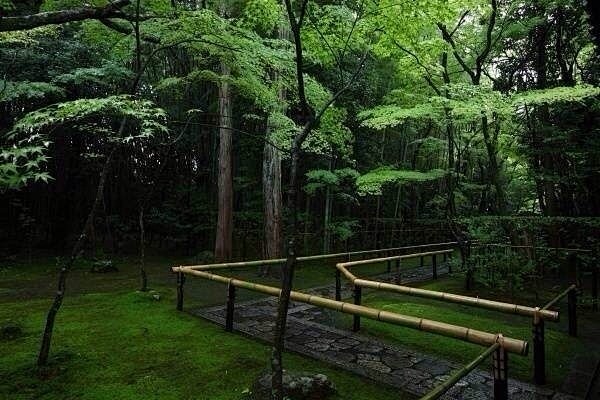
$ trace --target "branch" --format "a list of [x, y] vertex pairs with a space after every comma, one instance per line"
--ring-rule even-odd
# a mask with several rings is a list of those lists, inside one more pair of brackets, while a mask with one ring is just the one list
[[117, 0], [102, 7], [84, 7], [57, 11], [45, 12], [35, 14], [0, 18], [0, 32], [26, 30], [48, 25], [56, 25], [70, 22], [81, 21], [90, 19], [103, 20], [110, 18], [120, 18], [127, 19], [131, 18], [120, 10], [125, 7], [131, 4], [131, 0]]
[[[292, 7], [291, 0], [284, 0], [294, 40], [296, 59], [296, 70], [299, 102], [305, 116], [310, 114], [310, 107], [306, 99], [304, 79], [303, 60], [303, 53], [301, 37], [301, 28], [302, 18], [300, 21], [296, 21], [296, 17]], [[305, 13], [307, 0], [305, 0], [301, 11]]]
[[[414, 59], [417, 64], [424, 70], [425, 74], [423, 77], [428, 84], [434, 91], [438, 96], [441, 96], [441, 92], [434, 83], [430, 72], [428, 68], [421, 62], [419, 58], [415, 53], [399, 44], [394, 38], [388, 35], [392, 41], [392, 42], [396, 47], [410, 56]], [[388, 34], [385, 31], [383, 32]]]
[[360, 61], [358, 66], [346, 84], [331, 96], [326, 103], [322, 105], [320, 109], [315, 114], [305, 125], [302, 130], [294, 139], [294, 145], [300, 148], [300, 147], [312, 130], [319, 122], [323, 115], [332, 104], [346, 91], [359, 75], [363, 68], [367, 57], [369, 53], [369, 49], [367, 49]]
[[490, 53], [493, 41], [492, 37], [493, 31], [495, 27], [497, 14], [497, 0], [491, 0], [491, 5], [492, 11], [489, 20], [486, 33], [486, 39], [484, 48], [480, 55], [476, 59], [476, 71], [475, 76], [478, 82], [481, 76], [483, 64], [486, 60]]
[[469, 67], [464, 60], [458, 53], [456, 46], [456, 44], [447, 29], [445, 25], [438, 23], [438, 28], [442, 34], [443, 39], [451, 46], [454, 57], [461, 66], [465, 72], [469, 75], [472, 81], [475, 82], [477, 78], [475, 73]]

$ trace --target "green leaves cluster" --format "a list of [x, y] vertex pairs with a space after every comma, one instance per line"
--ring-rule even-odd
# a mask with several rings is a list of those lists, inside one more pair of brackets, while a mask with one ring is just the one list
[[446, 171], [440, 169], [436, 169], [424, 172], [411, 170], [399, 170], [389, 166], [378, 168], [360, 176], [356, 182], [359, 194], [364, 195], [382, 195], [384, 186], [391, 184], [401, 185], [406, 184], [414, 184], [430, 182], [440, 179], [446, 176]]

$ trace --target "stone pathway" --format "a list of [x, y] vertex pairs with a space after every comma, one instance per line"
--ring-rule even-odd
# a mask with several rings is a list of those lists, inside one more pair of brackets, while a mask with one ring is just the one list
[[[288, 316], [288, 325], [286, 333], [286, 349], [323, 361], [343, 369], [392, 386], [420, 397], [448, 378], [452, 371], [461, 368], [461, 365], [413, 350], [400, 345], [389, 345], [371, 337], [332, 327], [336, 312], [301, 303], [292, 302]], [[272, 342], [277, 304], [277, 298], [267, 298], [236, 304], [234, 315], [234, 329], [252, 337]], [[442, 399], [488, 399], [492, 397], [492, 379], [489, 372], [475, 369], [450, 390]], [[579, 398], [514, 380], [509, 380], [509, 395], [511, 399], [562, 400]], [[225, 306], [193, 310], [192, 313], [222, 325], [225, 321]], [[402, 272], [403, 283], [431, 279], [431, 269], [426, 267]], [[335, 290], [334, 286], [325, 286], [305, 291], [332, 298]], [[343, 286], [342, 298], [347, 298], [351, 296], [350, 286]], [[439, 266], [438, 275], [448, 272], [444, 266]], [[385, 280], [394, 279], [389, 274], [377, 278]]]

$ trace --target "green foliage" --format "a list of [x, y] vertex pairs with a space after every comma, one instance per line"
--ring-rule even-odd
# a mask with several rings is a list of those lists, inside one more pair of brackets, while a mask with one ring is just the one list
[[274, 0], [250, 0], [245, 2], [239, 24], [246, 29], [255, 31], [263, 35], [268, 36], [282, 20], [284, 17], [282, 11], [281, 3]]
[[53, 83], [63, 86], [97, 85], [106, 87], [122, 85], [132, 79], [134, 74], [131, 70], [112, 62], [108, 62], [100, 67], [84, 68], [77, 68], [65, 74], [58, 75], [53, 79]]
[[409, 121], [413, 121], [428, 120], [435, 121], [442, 118], [441, 109], [430, 103], [424, 103], [408, 108], [403, 108], [396, 105], [389, 105], [379, 106], [373, 109], [364, 111], [359, 114], [359, 118], [363, 120], [361, 125], [370, 128], [380, 130], [391, 127], [395, 127]]
[[151, 136], [156, 133], [168, 132], [164, 124], [165, 118], [165, 112], [154, 105], [151, 101], [135, 99], [129, 96], [122, 95], [96, 99], [80, 99], [68, 102], [55, 104], [27, 114], [15, 124], [11, 136], [28, 133], [32, 138], [37, 134], [45, 132], [51, 128], [55, 129], [64, 124], [81, 122], [87, 118], [99, 116], [117, 118], [125, 118], [129, 120], [138, 122], [139, 126], [135, 131], [127, 129], [122, 136], [112, 135], [113, 140], [128, 142], [136, 138], [143, 138]]
[[60, 87], [52, 83], [40, 82], [21, 82], [1, 81], [0, 79], [0, 103], [3, 102], [30, 101], [34, 99], [59, 99], [65, 97], [65, 91]]
[[312, 196], [320, 189], [332, 187], [338, 190], [344, 185], [348, 185], [353, 186], [355, 181], [359, 176], [359, 174], [356, 170], [349, 168], [344, 168], [331, 171], [321, 169], [309, 171], [306, 175], [308, 182], [304, 187], [304, 191]]
[[600, 95], [600, 88], [589, 85], [579, 85], [574, 87], [558, 87], [549, 89], [535, 90], [530, 90], [523, 93], [516, 94], [513, 98], [513, 103], [515, 107], [526, 105], [532, 106], [549, 105], [560, 103], [573, 103], [580, 102], [591, 97], [596, 97]]
[[38, 146], [24, 145], [4, 148], [0, 148], [0, 193], [4, 192], [10, 189], [19, 189], [31, 182], [40, 181], [47, 182], [50, 178], [48, 173], [42, 171], [43, 167], [47, 160], [47, 158], [45, 154], [49, 143], [45, 142]]
[[360, 176], [356, 181], [358, 191], [360, 195], [381, 195], [383, 192], [383, 186], [390, 184], [413, 184], [429, 182], [443, 178], [446, 174], [445, 170], [436, 169], [425, 172], [410, 170], [398, 170], [388, 166], [386, 167], [381, 167]]

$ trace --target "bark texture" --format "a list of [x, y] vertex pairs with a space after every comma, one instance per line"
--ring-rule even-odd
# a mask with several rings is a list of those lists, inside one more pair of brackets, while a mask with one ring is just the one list
[[58, 11], [44, 12], [34, 14], [17, 16], [5, 17], [0, 18], [0, 32], [25, 30], [48, 25], [56, 25], [65, 23], [90, 19], [104, 20], [110, 18], [120, 18], [128, 19], [130, 18], [120, 9], [131, 4], [131, 0], [116, 0], [103, 7], [83, 7]]
[[[215, 248], [215, 260], [219, 262], [229, 261], [232, 257], [233, 249], [233, 185], [232, 162], [232, 110], [231, 91], [229, 83], [224, 79], [219, 86], [219, 128], [218, 171], [218, 215]], [[222, 63], [221, 68], [221, 72], [224, 77], [230, 76], [230, 68]]]

